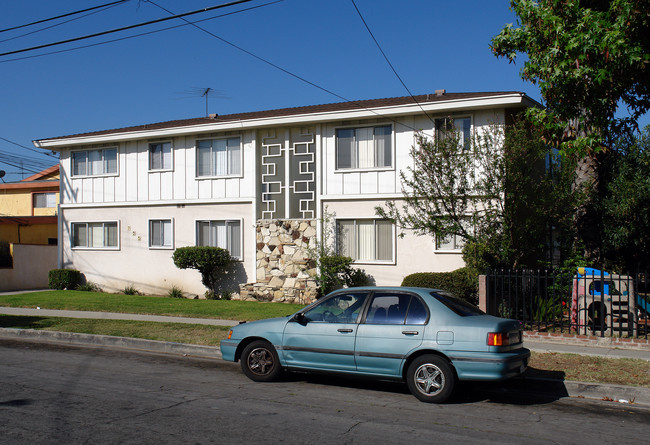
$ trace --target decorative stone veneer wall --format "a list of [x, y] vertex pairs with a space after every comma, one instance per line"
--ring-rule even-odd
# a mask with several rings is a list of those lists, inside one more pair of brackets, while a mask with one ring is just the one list
[[313, 278], [316, 272], [315, 263], [309, 256], [307, 251], [309, 247], [315, 248], [317, 220], [259, 220], [256, 225], [256, 283], [240, 285], [240, 293], [237, 299], [308, 304], [315, 300], [317, 296], [317, 283]]

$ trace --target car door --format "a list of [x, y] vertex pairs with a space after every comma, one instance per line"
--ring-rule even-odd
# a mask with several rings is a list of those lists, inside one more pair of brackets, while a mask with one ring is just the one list
[[309, 369], [340, 371], [355, 371], [354, 348], [359, 316], [369, 292], [341, 292], [323, 299], [287, 323], [284, 330], [281, 350], [285, 364], [290, 367]]
[[402, 362], [408, 353], [416, 348], [422, 343], [425, 326], [428, 320], [428, 312], [425, 304], [420, 298], [413, 294], [404, 292], [383, 292], [373, 294], [364, 320], [359, 324], [355, 349], [357, 371], [372, 374], [392, 376], [400, 376]]

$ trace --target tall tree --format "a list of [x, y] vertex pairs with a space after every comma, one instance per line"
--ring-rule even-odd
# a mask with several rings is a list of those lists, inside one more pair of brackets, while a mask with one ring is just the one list
[[[622, 131], [637, 130], [637, 119], [650, 110], [650, 1], [644, 0], [511, 0], [511, 8], [518, 17], [517, 26], [507, 25], [492, 41], [492, 50], [497, 57], [504, 57], [513, 63], [519, 53], [528, 56], [521, 70], [521, 78], [538, 85], [547, 108], [531, 110], [530, 115], [545, 131], [546, 141], [560, 148], [564, 156], [575, 161], [575, 191], [585, 192], [586, 199], [576, 208], [574, 219], [576, 234], [584, 244], [586, 259], [593, 261], [601, 261], [600, 228], [597, 222], [596, 195], [602, 188], [599, 183], [600, 153], [606, 150], [614, 137]], [[629, 111], [627, 117], [617, 114], [621, 106]]]

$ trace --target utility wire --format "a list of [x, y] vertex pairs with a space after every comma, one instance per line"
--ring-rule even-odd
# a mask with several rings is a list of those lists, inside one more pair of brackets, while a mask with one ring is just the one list
[[70, 16], [102, 8], [104, 7], [126, 2], [131, 0], [119, 0], [113, 2], [81, 10], [68, 13], [54, 17], [44, 19], [26, 24], [0, 30], [0, 33], [6, 32], [46, 22]]
[[18, 39], [26, 36], [35, 34], [43, 31], [69, 23], [73, 21], [79, 20], [94, 14], [105, 11], [119, 5], [125, 1], [130, 1], [128, 0], [123, 0], [120, 2], [115, 2], [114, 4], [110, 4], [103, 9], [93, 11], [78, 17], [76, 17], [57, 23], [32, 31], [2, 40], [0, 40], [0, 43]]
[[237, 0], [227, 3], [189, 12], [137, 24], [100, 32], [92, 34], [59, 41], [23, 49], [0, 53], [0, 56], [4, 56], [21, 53], [64, 44], [92, 38], [136, 28], [175, 19], [206, 12], [213, 10], [245, 3], [252, 1], [253, 0]]
[[397, 78], [413, 100], [417, 103], [421, 110], [427, 117], [435, 126], [435, 123], [431, 116], [422, 108], [421, 104], [417, 101], [412, 93], [398, 73], [393, 65], [390, 61], [386, 54], [372, 32], [370, 28], [356, 4], [354, 0], [350, 0], [370, 35], [384, 58]]
[[56, 157], [56, 155], [52, 155], [52, 154], [48, 152], [44, 152], [41, 150], [37, 150], [33, 148], [25, 146], [0, 136], [0, 140], [4, 140], [4, 141], [22, 148], [31, 151], [35, 152], [39, 154], [51, 156]]
[[[256, 59], [292, 77], [344, 101], [358, 106], [380, 117], [387, 118], [387, 117], [375, 111], [364, 106], [358, 102], [344, 97], [332, 91], [283, 68], [274, 63], [243, 48], [197, 25], [182, 18], [186, 22], [191, 25], [215, 38]], [[175, 14], [151, 0], [146, 0], [147, 2], [152, 4], [170, 14]], [[406, 124], [399, 122], [392, 118], [388, 117], [388, 119], [395, 123], [416, 131], [416, 129]], [[414, 100], [420, 107], [422, 109], [421, 105], [414, 99]]]
[[187, 26], [193, 23], [198, 23], [228, 16], [251, 10], [261, 8], [284, 0], [277, 0], [270, 2], [242, 9], [195, 21], [172, 26], [165, 28], [150, 31], [105, 41], [59, 50], [28, 56], [18, 57], [12, 59], [0, 60], [0, 64], [5, 63], [35, 58], [79, 50], [121, 41], [153, 34], [165, 31]]

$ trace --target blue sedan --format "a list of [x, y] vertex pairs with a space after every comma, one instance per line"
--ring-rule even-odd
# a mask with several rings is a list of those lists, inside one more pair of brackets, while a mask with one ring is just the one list
[[229, 361], [240, 361], [244, 375], [255, 381], [272, 381], [284, 370], [341, 373], [379, 379], [393, 379], [405, 381], [414, 396], [424, 402], [442, 403], [451, 396], [458, 380], [502, 380], [524, 373], [531, 353], [523, 345], [521, 327], [518, 321], [489, 316], [474, 306], [442, 290], [398, 287], [345, 288], [331, 293], [291, 316], [245, 323], [235, 326], [221, 343], [222, 357]]

